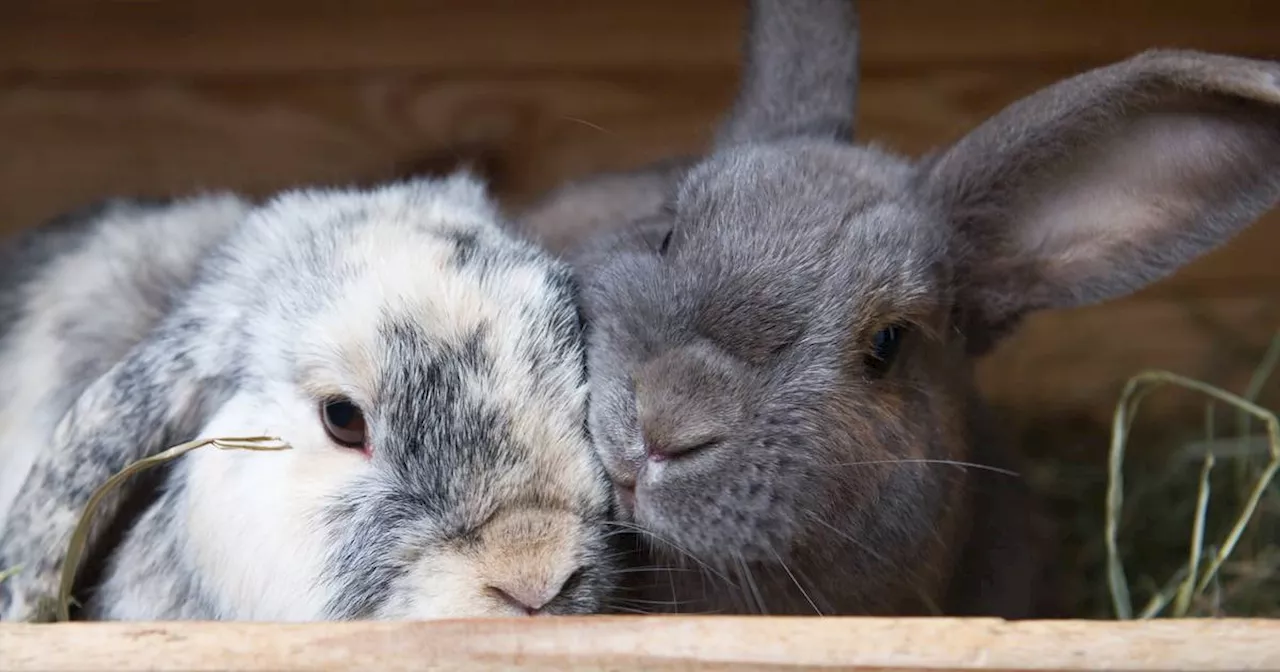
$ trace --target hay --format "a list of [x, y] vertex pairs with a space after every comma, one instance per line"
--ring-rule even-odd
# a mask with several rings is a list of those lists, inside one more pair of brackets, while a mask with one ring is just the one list
[[[1280, 337], [1278, 333], [1254, 368], [1249, 385], [1238, 395], [1198, 380], [1167, 372], [1144, 372], [1132, 377], [1121, 395], [1110, 428], [1090, 419], [1041, 416], [1027, 423], [1018, 441], [1034, 449], [1030, 481], [1055, 514], [1066, 552], [1061, 555], [1067, 579], [1064, 595], [1066, 616], [1078, 618], [1233, 617], [1280, 617], [1280, 486], [1273, 482], [1280, 467], [1280, 420], [1259, 401], [1280, 359]], [[1144, 418], [1137, 404], [1161, 387], [1176, 388], [1202, 397], [1204, 413]]]
[[[1231, 556], [1280, 468], [1280, 420], [1272, 413], [1243, 398], [1207, 384], [1167, 372], [1155, 371], [1142, 373], [1130, 379], [1123, 392], [1115, 414], [1108, 474], [1107, 516], [1105, 522], [1108, 583], [1116, 616], [1121, 619], [1133, 618], [1131, 595], [1116, 540], [1123, 508], [1123, 461], [1126, 438], [1142, 398], [1162, 385], [1175, 385], [1204, 394], [1212, 399], [1207, 409], [1206, 429], [1208, 441], [1215, 441], [1214, 402], [1225, 403], [1262, 421], [1267, 431], [1268, 461], [1261, 474], [1248, 490], [1246, 500], [1215, 553], [1204, 548], [1205, 527], [1211, 490], [1211, 473], [1218, 457], [1212, 448], [1204, 455], [1197, 487], [1188, 561], [1161, 591], [1152, 596], [1139, 617], [1148, 618], [1161, 614], [1172, 600], [1175, 606], [1170, 615], [1181, 617], [1189, 616], [1192, 600], [1202, 598], [1209, 585], [1215, 581], [1222, 566]], [[1207, 554], [1211, 556], [1204, 572], [1200, 572], [1200, 560]]]
[[71, 536], [63, 566], [58, 594], [54, 607], [56, 620], [65, 622], [70, 620], [71, 593], [80, 561], [87, 544], [88, 535], [95, 509], [108, 492], [117, 487], [128, 478], [142, 471], [171, 461], [201, 447], [210, 446], [224, 450], [275, 451], [288, 449], [289, 445], [274, 437], [259, 436], [239, 438], [216, 438], [195, 440], [169, 448], [162, 452], [133, 462], [107, 480], [92, 493]]

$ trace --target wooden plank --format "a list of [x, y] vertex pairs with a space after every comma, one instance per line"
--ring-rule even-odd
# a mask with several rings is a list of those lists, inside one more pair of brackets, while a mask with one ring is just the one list
[[0, 122], [5, 144], [0, 156], [0, 229], [19, 229], [79, 202], [122, 193], [166, 194], [225, 187], [260, 194], [295, 185], [341, 183], [398, 177], [426, 166], [440, 168], [453, 158], [477, 160], [506, 196], [532, 195], [567, 177], [603, 167], [634, 165], [700, 146], [705, 124], [732, 94], [730, 78], [665, 81], [645, 74], [621, 78], [554, 76], [529, 80], [448, 78], [389, 74], [364, 77], [241, 77], [213, 80], [171, 80], [160, 78], [99, 78], [71, 83], [29, 78], [0, 89]]
[[[0, 27], [0, 73], [148, 73], [189, 74], [336, 72], [379, 70], [457, 71], [672, 70], [737, 67], [738, 34], [744, 3], [740, 0], [648, 0], [644, 2], [585, 0], [369, 0], [358, 5], [334, 0], [225, 1], [8, 0]], [[1174, 46], [1265, 55], [1280, 54], [1275, 38], [1280, 22], [1280, 4], [1253, 0], [1039, 0], [1033, 3], [1022, 0], [862, 0], [865, 63], [870, 70], [915, 65], [1115, 59], [1152, 46]]]
[[490, 669], [599, 669], [622, 670], [740, 669], [953, 670], [1129, 670], [1260, 670], [1280, 667], [1280, 620], [1203, 620], [1128, 622], [1086, 621], [1005, 622], [991, 619], [904, 619], [709, 617], [595, 617], [383, 623], [266, 624], [214, 623], [0, 625], [0, 669], [12, 671], [181, 669], [185, 670]]
[[[418, 170], [442, 170], [460, 159], [474, 160], [493, 181], [497, 191], [513, 207], [562, 181], [598, 170], [630, 167], [670, 155], [699, 151], [733, 92], [733, 73], [714, 75], [550, 75], [522, 78], [435, 77], [403, 74], [319, 77], [252, 76], [217, 78], [104, 77], [74, 79], [21, 78], [0, 89], [0, 232], [20, 229], [87, 201], [119, 194], [159, 195], [223, 188], [263, 194], [296, 185], [359, 182], [396, 177]], [[952, 140], [1012, 100], [1074, 71], [1073, 66], [1033, 67], [1009, 65], [985, 68], [940, 67], [867, 78], [859, 122], [864, 136], [894, 150], [914, 155]], [[1272, 259], [1280, 244], [1280, 213], [1275, 213], [1222, 249], [1158, 286], [1158, 293], [1248, 293], [1280, 287], [1280, 267]]]
[[[1267, 294], [1187, 298], [1143, 297], [1080, 309], [1045, 312], [1032, 316], [1011, 338], [979, 364], [978, 380], [991, 402], [1013, 409], [1034, 410], [1039, 415], [1070, 414], [1107, 425], [1126, 380], [1144, 369], [1166, 369], [1239, 392], [1244, 390], [1268, 343], [1280, 330], [1280, 286]], [[1144, 401], [1140, 418], [1202, 417], [1204, 397], [1172, 389], [1152, 395]], [[1266, 401], [1273, 405], [1280, 403], [1280, 384], [1268, 387]]]

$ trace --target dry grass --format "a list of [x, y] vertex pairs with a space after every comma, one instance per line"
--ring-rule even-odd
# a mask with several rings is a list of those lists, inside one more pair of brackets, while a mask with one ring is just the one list
[[[140, 472], [166, 463], [197, 449], [208, 446], [224, 450], [274, 451], [289, 449], [288, 445], [276, 437], [259, 437], [199, 439], [175, 446], [159, 453], [133, 462], [107, 480], [92, 493], [72, 533], [62, 571], [57, 595], [37, 596], [39, 606], [33, 619], [38, 622], [60, 621], [65, 622], [70, 620], [70, 608], [75, 602], [72, 592], [81, 558], [86, 548], [90, 528], [97, 508], [103, 498], [112, 490], [117, 488], [130, 477]], [[0, 582], [16, 573], [16, 568], [0, 573]]]
[[[1165, 372], [1144, 372], [1134, 377], [1121, 395], [1111, 427], [1088, 421], [1043, 417], [1027, 424], [1019, 439], [1034, 449], [1031, 483], [1054, 509], [1064, 540], [1069, 615], [1082, 618], [1203, 617], [1207, 616], [1280, 617], [1280, 488], [1273, 482], [1280, 465], [1280, 421], [1261, 403], [1280, 357], [1280, 334], [1257, 361], [1249, 387], [1237, 394], [1200, 381]], [[1138, 404], [1149, 394], [1198, 394], [1205, 410], [1194, 417], [1142, 417]]]

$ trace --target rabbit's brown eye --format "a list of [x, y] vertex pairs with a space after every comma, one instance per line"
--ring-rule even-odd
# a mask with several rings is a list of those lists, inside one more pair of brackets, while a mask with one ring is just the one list
[[366, 424], [361, 410], [351, 401], [344, 399], [333, 399], [322, 403], [321, 409], [321, 415], [324, 426], [330, 438], [336, 443], [345, 447], [356, 448], [363, 448], [366, 443]]
[[871, 373], [876, 376], [883, 375], [891, 366], [898, 352], [905, 333], [905, 328], [900, 325], [891, 325], [876, 332], [872, 339], [870, 352], [866, 358], [866, 366]]

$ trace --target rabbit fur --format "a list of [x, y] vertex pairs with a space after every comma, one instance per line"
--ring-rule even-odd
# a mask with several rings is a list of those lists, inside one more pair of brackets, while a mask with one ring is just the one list
[[[3, 247], [0, 370], [7, 402], [0, 410], [0, 566], [23, 569], [0, 586], [0, 607], [5, 620], [33, 620], [56, 587], [69, 535], [92, 490], [130, 462], [188, 440], [217, 437], [278, 436], [292, 449], [269, 453], [199, 449], [164, 470], [152, 495], [120, 526], [140, 486], [102, 502], [87, 556], [104, 558], [93, 580], [77, 585], [83, 618], [279, 620], [423, 618], [599, 611], [615, 579], [606, 526], [612, 506], [605, 474], [589, 444], [581, 319], [569, 267], [504, 230], [483, 185], [467, 173], [416, 179], [365, 190], [310, 189], [285, 192], [258, 206], [227, 194], [208, 194], [164, 202], [113, 200], [21, 235]], [[347, 448], [327, 436], [320, 404], [347, 398], [364, 413], [365, 444]]]
[[1280, 64], [1193, 51], [1153, 50], [1055, 83], [1007, 107], [951, 145], [916, 160], [855, 140], [858, 57], [857, 13], [849, 0], [751, 0], [740, 90], [707, 155], [574, 181], [519, 215], [517, 228], [575, 266], [587, 320], [591, 431], [614, 484], [621, 516], [637, 530], [641, 562], [686, 570], [655, 573], [635, 588], [669, 611], [792, 614], [987, 614], [1013, 618], [1043, 615], [1050, 609], [1052, 529], [1043, 527], [1022, 481], [1000, 470], [1018, 466], [974, 384], [973, 365], [1032, 311], [1085, 305], [1128, 295], [1223, 243], [1275, 205], [1280, 194]]

